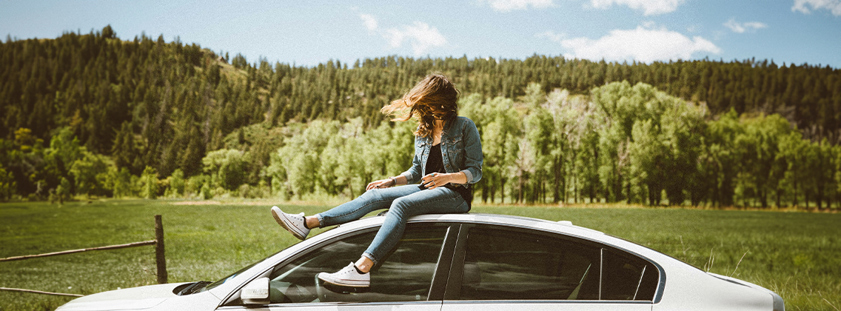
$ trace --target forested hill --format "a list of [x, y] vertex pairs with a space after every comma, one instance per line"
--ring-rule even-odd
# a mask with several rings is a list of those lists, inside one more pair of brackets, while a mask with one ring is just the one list
[[[841, 118], [841, 69], [808, 65], [778, 65], [771, 61], [683, 61], [653, 64], [600, 62], [535, 55], [522, 60], [483, 58], [408, 58], [396, 56], [359, 60], [352, 64], [331, 61], [309, 68], [261, 60], [251, 63], [241, 56], [220, 55], [198, 45], [144, 36], [121, 40], [110, 26], [91, 34], [67, 33], [56, 39], [5, 40], [0, 46], [0, 140], [20, 146], [49, 146], [52, 137], [64, 132], [91, 153], [109, 156], [118, 168], [127, 168], [132, 175], [139, 175], [148, 165], [163, 179], [179, 168], [187, 177], [202, 173], [202, 160], [210, 151], [237, 146], [245, 140], [243, 130], [260, 123], [266, 136], [288, 124], [305, 123], [315, 120], [345, 120], [361, 117], [364, 128], [374, 128], [387, 119], [378, 111], [385, 103], [397, 98], [430, 71], [450, 75], [464, 95], [476, 93], [487, 100], [499, 96], [514, 99], [522, 98], [529, 83], [538, 83], [545, 93], [564, 88], [575, 94], [588, 94], [592, 88], [614, 81], [644, 82], [671, 95], [696, 103], [705, 103], [713, 117], [732, 109], [739, 113], [778, 113], [805, 131], [806, 137], [815, 140], [825, 137], [837, 142]], [[258, 167], [268, 164], [269, 155], [280, 145], [269, 137], [248, 141]], [[18, 193], [36, 193], [38, 186], [28, 181], [40, 178], [16, 176]], [[49, 186], [61, 182], [43, 176]], [[25, 165], [14, 170], [25, 174]]]

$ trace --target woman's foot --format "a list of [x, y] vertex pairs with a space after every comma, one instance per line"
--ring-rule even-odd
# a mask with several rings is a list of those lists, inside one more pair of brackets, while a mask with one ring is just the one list
[[320, 280], [327, 283], [338, 286], [343, 287], [365, 288], [370, 287], [370, 273], [361, 273], [356, 267], [353, 262], [349, 264], [349, 265], [334, 273], [326, 273], [322, 272], [317, 275]]
[[304, 212], [296, 215], [290, 214], [282, 212], [277, 206], [273, 206], [271, 209], [272, 214], [277, 223], [285, 229], [291, 233], [297, 238], [301, 240], [305, 240], [308, 234], [309, 234], [310, 230], [305, 224]]

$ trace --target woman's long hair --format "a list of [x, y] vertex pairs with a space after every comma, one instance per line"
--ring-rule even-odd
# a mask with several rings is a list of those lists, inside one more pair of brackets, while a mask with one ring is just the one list
[[385, 115], [394, 115], [393, 121], [406, 121], [413, 117], [417, 118], [419, 123], [418, 127], [414, 134], [420, 137], [431, 137], [433, 132], [434, 122], [435, 119], [441, 119], [448, 123], [457, 117], [458, 111], [457, 103], [459, 92], [446, 76], [438, 74], [430, 74], [417, 84], [400, 99], [392, 101], [389, 105], [384, 106], [381, 110]]

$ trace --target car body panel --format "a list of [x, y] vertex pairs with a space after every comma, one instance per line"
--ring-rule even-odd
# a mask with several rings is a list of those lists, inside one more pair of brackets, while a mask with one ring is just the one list
[[185, 283], [171, 283], [108, 291], [78, 298], [58, 308], [57, 311], [70, 311], [125, 310], [146, 310], [150, 309], [163, 310], [184, 310], [192, 308], [203, 308], [210, 311], [219, 303], [219, 299], [208, 292], [187, 296], [177, 296], [173, 294], [173, 289]]
[[649, 248], [590, 229], [572, 225], [568, 222], [557, 222], [514, 216], [478, 214], [463, 214], [423, 215], [410, 218], [409, 223], [450, 223], [459, 226], [489, 225], [531, 230], [584, 240], [620, 250], [649, 261], [660, 270], [660, 279], [653, 301], [469, 301], [439, 300], [415, 302], [327, 303], [293, 303], [256, 306], [225, 306], [239, 297], [239, 291], [251, 281], [269, 274], [276, 265], [290, 261], [308, 250], [365, 230], [374, 230], [381, 225], [385, 217], [370, 217], [338, 226], [289, 247], [255, 264], [250, 268], [230, 278], [220, 285], [207, 291], [191, 295], [179, 296], [173, 294], [172, 289], [179, 284], [158, 285], [100, 293], [73, 300], [58, 310], [138, 310], [151, 307], [155, 310], [326, 310], [393, 310], [397, 309], [414, 311], [449, 310], [552, 310], [778, 310], [784, 310], [782, 299], [774, 293], [754, 284], [731, 278], [710, 274]]
[[256, 308], [251, 308], [244, 306], [229, 306], [221, 307], [216, 310], [225, 311], [244, 311], [248, 310], [252, 311], [256, 310], [279, 311], [366, 311], [437, 311], [441, 310], [441, 302], [416, 302], [404, 303], [318, 303], [296, 304], [272, 304]]
[[766, 290], [762, 290], [720, 279], [697, 269], [679, 269], [675, 267], [665, 267], [670, 273], [670, 280], [666, 287], [662, 301], [654, 306], [653, 310], [742, 310], [746, 311], [755, 310], [773, 310], [773, 300]]
[[611, 302], [601, 301], [531, 301], [527, 302], [519, 301], [445, 301], [443, 306], [442, 311], [480, 311], [501, 310], [510, 311], [517, 310], [540, 311], [614, 311], [652, 311], [652, 306], [651, 302], [622, 301]]

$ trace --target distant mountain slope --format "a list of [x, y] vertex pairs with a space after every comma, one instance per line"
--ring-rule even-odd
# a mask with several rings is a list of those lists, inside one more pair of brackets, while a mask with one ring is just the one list
[[271, 127], [292, 121], [305, 122], [316, 119], [339, 119], [362, 117], [366, 126], [376, 125], [386, 119], [379, 112], [380, 107], [399, 96], [426, 73], [437, 71], [451, 76], [464, 94], [478, 93], [485, 97], [520, 98], [529, 83], [536, 82], [547, 92], [558, 87], [585, 94], [592, 88], [613, 81], [645, 82], [672, 95], [696, 102], [705, 102], [713, 115], [733, 109], [739, 113], [779, 113], [806, 131], [807, 137], [829, 137], [838, 143], [841, 117], [841, 70], [807, 65], [780, 66], [768, 61], [697, 61], [644, 64], [607, 63], [535, 55], [522, 60], [479, 58], [416, 59], [393, 56], [361, 60], [351, 64], [332, 61], [309, 68], [260, 60], [252, 64], [240, 55], [230, 58], [192, 44], [141, 37], [123, 42], [108, 26], [99, 32], [87, 34], [67, 33], [57, 39], [5, 41], [0, 46], [0, 138], [14, 139], [14, 132], [21, 128], [31, 129], [32, 136], [47, 140], [60, 128], [68, 127], [90, 151], [111, 156], [119, 167], [126, 167], [137, 176], [146, 165], [155, 167], [163, 177], [180, 167], [187, 176], [200, 172], [201, 159], [209, 151], [223, 148], [226, 136], [243, 127], [259, 123]]

